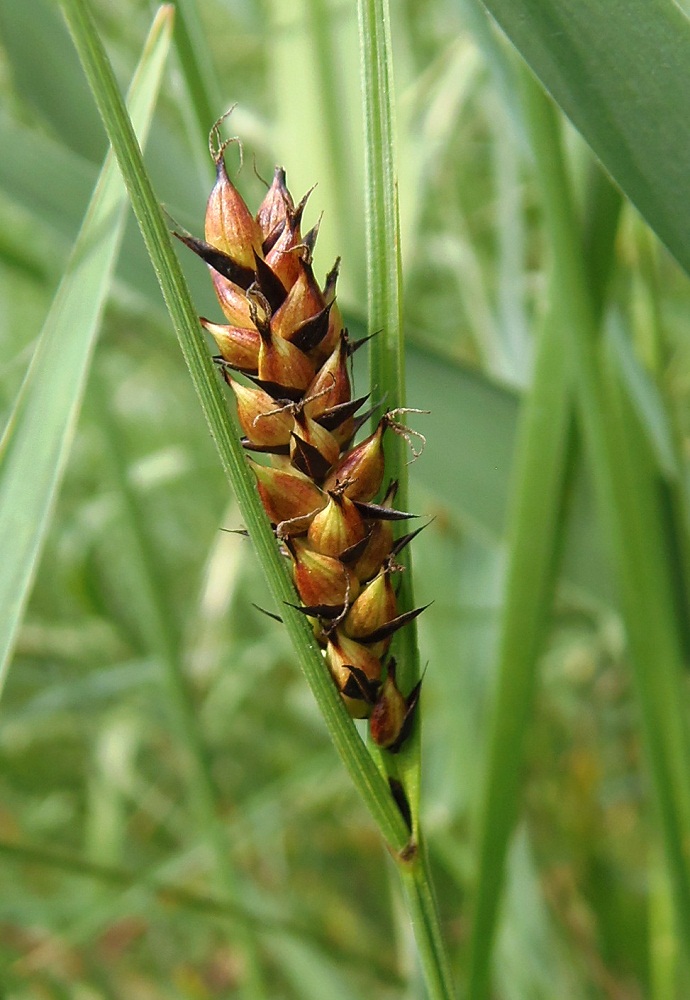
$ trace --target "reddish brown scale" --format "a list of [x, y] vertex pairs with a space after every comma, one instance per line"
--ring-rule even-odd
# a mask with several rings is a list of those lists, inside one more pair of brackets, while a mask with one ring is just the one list
[[222, 310], [230, 324], [249, 328], [252, 324], [249, 301], [244, 290], [209, 266], [210, 272], [215, 292]]
[[262, 389], [245, 386], [235, 381], [230, 382], [237, 401], [237, 412], [239, 421], [250, 443], [263, 447], [277, 447], [288, 445], [294, 424], [294, 420], [289, 410], [284, 407], [276, 407], [275, 401]]
[[[371, 736], [378, 745], [395, 753], [408, 734], [418, 696], [418, 685], [406, 698], [397, 687], [394, 661], [382, 662], [394, 635], [423, 609], [399, 613], [391, 575], [393, 557], [417, 532], [395, 541], [394, 521], [412, 516], [393, 510], [394, 484], [378, 506], [374, 505], [384, 479], [384, 435], [386, 427], [403, 434], [392, 413], [383, 416], [374, 432], [353, 447], [352, 441], [367, 416], [360, 411], [367, 398], [353, 399], [349, 360], [355, 347], [347, 337], [336, 297], [339, 259], [320, 288], [311, 265], [319, 224], [301, 235], [306, 196], [296, 207], [279, 166], [254, 217], [226, 172], [217, 125], [212, 132], [217, 178], [207, 204], [204, 244], [187, 237], [180, 238], [208, 263], [226, 325], [202, 319], [224, 362], [223, 375], [232, 387], [246, 448], [265, 452], [268, 465], [250, 461], [264, 508], [288, 554], [301, 606], [324, 653], [324, 662], [351, 715], [370, 719]], [[239, 369], [255, 384], [247, 385], [231, 378], [231, 370]]]
[[316, 282], [310, 264], [297, 257], [297, 275], [288, 292], [286, 300], [271, 318], [271, 329], [274, 334], [287, 340], [292, 340], [298, 330], [304, 322], [314, 317], [323, 310], [326, 304]]
[[207, 204], [205, 224], [205, 238], [207, 242], [221, 250], [242, 266], [254, 268], [254, 252], [262, 254], [262, 235], [260, 227], [250, 213], [243, 199], [227, 175], [221, 146], [216, 162], [217, 176]]
[[324, 484], [324, 490], [332, 490], [337, 488], [339, 484], [346, 483], [345, 493], [351, 500], [370, 501], [376, 496], [382, 484], [384, 473], [384, 455], [382, 439], [387, 424], [382, 418], [375, 432], [346, 454], [330, 473]]
[[364, 520], [352, 501], [342, 495], [331, 493], [326, 507], [316, 515], [308, 529], [307, 538], [309, 545], [315, 550], [338, 559], [348, 550], [366, 538], [366, 528]]
[[200, 321], [205, 330], [210, 333], [216, 343], [221, 357], [233, 367], [254, 374], [258, 371], [258, 358], [261, 337], [255, 327], [248, 328], [237, 326], [216, 324], [202, 317]]
[[285, 171], [280, 167], [276, 167], [273, 180], [256, 215], [256, 220], [261, 230], [264, 245], [284, 227], [289, 214], [294, 211], [294, 203], [286, 184]]
[[309, 417], [316, 419], [329, 409], [347, 402], [351, 399], [352, 394], [348, 366], [347, 340], [341, 330], [338, 343], [330, 355], [318, 370], [314, 379], [308, 388], [305, 397], [308, 401], [305, 405], [305, 411]]

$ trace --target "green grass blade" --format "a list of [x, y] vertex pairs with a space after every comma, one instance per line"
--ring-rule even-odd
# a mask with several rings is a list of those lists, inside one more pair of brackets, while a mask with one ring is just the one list
[[[124, 189], [112, 155], [106, 161], [62, 281], [42, 331], [36, 351], [0, 447], [0, 508], [4, 512], [0, 527], [0, 549], [3, 553], [3, 571], [0, 575], [0, 690], [5, 677], [8, 663], [42, 549], [72, 441], [100, 321], [118, 251], [124, 220]], [[130, 91], [130, 108], [140, 134], [145, 138], [153, 111], [170, 42], [171, 26], [170, 12], [164, 9], [157, 16]]]
[[[386, 0], [358, 0], [358, 12], [365, 135], [365, 181], [368, 332], [375, 335], [370, 342], [370, 381], [373, 398], [384, 398], [386, 410], [405, 406], [404, 340], [402, 322], [402, 272], [395, 158], [394, 98], [389, 10]], [[455, 996], [451, 970], [442, 937], [425, 848], [419, 825], [419, 803], [421, 760], [421, 711], [413, 734], [395, 761], [383, 754], [382, 766], [393, 776], [401, 776], [411, 807], [414, 832], [419, 844], [416, 863], [403, 873], [403, 883], [429, 997], [441, 999]], [[419, 678], [419, 658], [415, 624], [406, 627], [393, 649], [400, 662], [403, 691], [410, 690]], [[407, 454], [402, 440], [390, 434], [386, 445], [386, 475], [399, 481], [397, 500], [406, 510], [408, 489]], [[403, 610], [414, 606], [409, 550], [406, 550], [400, 600]]]
[[690, 868], [686, 849], [690, 839], [690, 791], [686, 777], [690, 772], [690, 746], [688, 739], [683, 678], [684, 661], [681, 630], [673, 591], [672, 564], [657, 487], [658, 472], [616, 366], [596, 338], [591, 303], [569, 189], [566, 179], [554, 110], [534, 81], [525, 77], [525, 98], [535, 149], [548, 150], [548, 156], [538, 156], [539, 176], [555, 256], [554, 267], [560, 297], [569, 310], [569, 352], [576, 378], [579, 414], [616, 576], [640, 710], [645, 748], [663, 833], [670, 878], [674, 889], [680, 940], [690, 942]]
[[682, 265], [690, 273], [690, 184], [687, 167], [690, 160], [690, 131], [688, 127], [687, 96], [690, 91], [690, 19], [670, 0], [484, 0], [486, 6], [550, 93], [586, 139], [606, 169]]
[[[402, 321], [402, 272], [395, 153], [392, 59], [388, 5], [384, 0], [359, 0], [358, 11], [365, 139], [365, 190], [368, 332], [373, 335], [369, 343], [370, 387], [373, 400], [383, 400], [387, 410], [405, 406], [404, 343]], [[420, 728], [419, 723], [396, 763], [402, 773], [416, 830], [419, 812]], [[420, 677], [415, 622], [404, 628], [394, 644], [394, 652], [399, 661], [399, 674], [403, 691], [411, 690]], [[389, 432], [386, 438], [386, 475], [399, 483], [396, 503], [408, 510], [408, 484], [407, 453], [402, 438]], [[407, 548], [400, 558], [407, 571], [402, 576], [400, 607], [405, 610], [414, 606], [410, 566], [410, 552]], [[372, 428], [376, 426], [380, 415], [377, 410], [372, 419]]]
[[402, 850], [408, 839], [407, 827], [383, 779], [360, 738], [328, 674], [310, 628], [303, 615], [284, 605], [296, 598], [285, 560], [281, 557], [259, 499], [253, 475], [247, 465], [235, 422], [231, 417], [216, 372], [199, 331], [197, 317], [168, 232], [167, 225], [152, 188], [113, 73], [85, 0], [63, 0], [62, 6], [87, 77], [127, 185], [132, 205], [160, 284], [180, 344], [225, 471], [235, 491], [242, 516], [252, 538], [276, 604], [281, 607], [286, 628], [339, 755], [383, 835], [393, 850]]
[[[388, 8], [384, 0], [360, 0], [358, 6], [364, 115], [366, 140], [365, 145], [368, 331], [376, 334], [370, 342], [369, 348], [371, 384], [375, 397], [386, 395], [385, 404], [388, 409], [405, 406], [405, 382], [402, 313], [402, 294], [399, 221], [395, 159], [392, 62]], [[401, 473], [399, 496], [403, 506], [406, 500], [407, 476], [401, 467], [405, 464], [394, 452], [404, 453], [401, 442], [397, 448], [391, 447], [386, 465]]]
[[498, 908], [504, 882], [504, 867], [509, 840], [517, 817], [521, 778], [519, 763], [532, 708], [537, 663], [551, 609], [562, 534], [562, 518], [572, 416], [572, 392], [565, 358], [562, 315], [554, 311], [547, 318], [539, 337], [532, 386], [523, 405], [516, 455], [516, 466], [508, 534], [508, 563], [500, 629], [497, 685], [491, 717], [477, 841], [478, 845], [477, 885], [470, 945], [469, 996], [474, 1000], [488, 995], [490, 962]]
[[173, 0], [176, 12], [175, 21], [175, 44], [189, 95], [192, 109], [200, 135], [206, 136], [215, 120], [225, 109], [221, 107], [217, 77], [211, 53], [207, 44], [196, 0]]
[[[476, 999], [488, 995], [491, 956], [509, 841], [517, 819], [521, 780], [519, 763], [533, 704], [538, 656], [543, 645], [554, 596], [554, 586], [563, 549], [567, 491], [572, 475], [574, 454], [572, 369], [566, 358], [567, 310], [551, 307], [539, 336], [532, 386], [523, 403], [519, 429], [508, 531], [508, 563], [500, 630], [496, 694], [491, 716], [485, 776], [479, 817], [477, 886], [470, 946], [469, 996]], [[596, 278], [595, 315], [602, 316], [606, 283], [614, 262], [614, 242], [619, 220], [620, 196], [613, 197], [610, 183], [597, 167], [589, 175], [588, 198], [590, 224], [584, 229], [587, 258]], [[543, 148], [537, 154], [548, 160], [548, 152]]]

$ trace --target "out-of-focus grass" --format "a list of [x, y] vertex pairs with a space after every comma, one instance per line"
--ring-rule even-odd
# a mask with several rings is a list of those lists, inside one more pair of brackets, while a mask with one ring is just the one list
[[[37, 848], [30, 859], [0, 855], [0, 966], [5, 993], [20, 1000], [69, 996], [228, 997], [243, 979], [241, 918], [161, 898], [152, 881], [212, 898], [220, 892], [203, 832], [189, 804], [191, 775], [165, 691], [164, 666], [150, 638], [121, 482], [113, 475], [106, 435], [113, 433], [161, 590], [174, 621], [243, 904], [258, 921], [258, 951], [270, 997], [382, 997], [419, 994], [386, 858], [343, 773], [280, 629], [251, 607], [268, 603], [248, 543], [219, 529], [240, 526], [137, 235], [127, 232], [72, 455], [0, 710], [0, 839]], [[406, 331], [414, 346], [408, 358], [408, 404], [431, 409], [426, 454], [411, 468], [412, 508], [437, 517], [414, 547], [417, 601], [435, 602], [419, 623], [424, 681], [424, 809], [443, 918], [461, 983], [474, 873], [474, 817], [480, 786], [503, 582], [505, 502], [520, 391], [529, 382], [534, 332], [545, 304], [545, 236], [525, 136], [509, 91], [478, 23], [459, 4], [433, 0], [394, 7]], [[640, 729], [626, 649], [586, 479], [577, 472], [564, 563], [527, 740], [518, 832], [511, 846], [498, 943], [495, 991], [502, 998], [682, 996], [688, 973], [676, 954], [658, 833], [641, 758]], [[223, 4], [200, 0], [197, 13], [217, 71], [217, 113], [239, 101], [231, 127], [245, 142], [245, 163], [238, 182], [250, 201], [261, 197], [251, 158], [264, 177], [281, 161], [297, 189], [314, 184], [309, 221], [323, 208], [321, 274], [343, 252], [342, 306], [353, 328], [365, 314], [360, 103], [354, 10], [344, 4]], [[90, 193], [106, 145], [81, 73], [49, 4], [1, 1], [2, 93], [0, 180], [0, 399], [9, 413]], [[652, 375], [671, 403], [681, 445], [688, 432], [687, 280], [661, 249], [647, 255], [648, 236], [625, 208], [616, 246], [610, 313], [646, 362], [651, 315], [658, 333]], [[191, 100], [172, 66], [146, 158], [169, 212], [198, 232], [208, 180]], [[99, 25], [123, 81], [130, 76], [149, 22], [149, 5], [131, 1], [99, 8]], [[203, 268], [183, 259], [200, 312], [215, 312]], [[569, 132], [567, 152], [576, 180], [586, 175], [587, 152]], [[99, 878], [98, 864], [140, 873], [134, 884]], [[65, 852], [95, 866], [89, 875], [59, 862]], [[327, 64], [315, 49], [326, 37], [333, 57]], [[321, 98], [325, 68], [331, 73], [329, 101]], [[332, 93], [338, 94], [339, 121], [332, 121]]]

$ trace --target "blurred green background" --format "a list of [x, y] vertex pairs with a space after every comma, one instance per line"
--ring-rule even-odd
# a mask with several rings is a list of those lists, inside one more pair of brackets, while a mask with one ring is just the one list
[[[77, 434], [0, 708], [0, 983], [11, 1000], [239, 997], [247, 988], [248, 954], [254, 955], [265, 983], [254, 996], [293, 998], [421, 997], [413, 943], [384, 849], [336, 757], [282, 630], [253, 607], [269, 603], [249, 542], [221, 529], [241, 527], [136, 227], [130, 219], [101, 331]], [[481, 776], [505, 562], [505, 514], [520, 396], [530, 379], [534, 334], [545, 308], [546, 239], [524, 126], [508, 74], [514, 57], [471, 2], [408, 0], [392, 8], [408, 366], [408, 405], [432, 410], [415, 424], [428, 438], [424, 455], [411, 469], [414, 510], [436, 519], [414, 547], [418, 603], [435, 602], [419, 621], [424, 681], [424, 813], [443, 922], [457, 974], [462, 982], [474, 870], [472, 834]], [[679, 982], [666, 879], [647, 788], [625, 642], [587, 476], [574, 475], [561, 578], [528, 736], [520, 820], [510, 851], [495, 963], [495, 992], [502, 1000], [673, 997], [675, 987], [655, 980], [655, 954], [666, 947]], [[297, 197], [314, 184], [307, 224], [324, 212], [315, 266], [322, 277], [341, 254], [340, 303], [350, 329], [362, 331], [366, 313], [363, 148], [355, 6], [341, 0], [199, 0], [197, 29], [208, 53], [210, 120], [237, 102], [227, 130], [242, 137], [245, 161], [236, 183], [254, 206], [278, 162]], [[0, 0], [0, 394], [10, 413], [106, 151], [106, 138], [57, 7], [48, 0]], [[686, 454], [690, 359], [687, 346], [688, 282], [627, 206], [617, 236], [610, 313], [643, 363], [652, 358], [677, 415]], [[199, 234], [212, 173], [198, 116], [173, 53], [145, 155], [160, 198], [174, 219]], [[177, 648], [214, 788], [238, 904], [226, 905], [198, 800], [188, 730], [163, 660]], [[124, 88], [132, 75], [155, 8], [138, 0], [95, 4], [99, 28]], [[200, 313], [220, 319], [201, 263], [181, 256]], [[575, 132], [566, 126], [567, 151], [580, 195], [592, 158]]]

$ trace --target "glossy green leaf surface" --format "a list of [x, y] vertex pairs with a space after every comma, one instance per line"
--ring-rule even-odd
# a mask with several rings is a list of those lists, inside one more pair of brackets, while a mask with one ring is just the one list
[[690, 122], [687, 111], [687, 96], [690, 92], [690, 19], [670, 0], [484, 0], [485, 5], [553, 97], [584, 137], [607, 170], [686, 271], [690, 271]]

